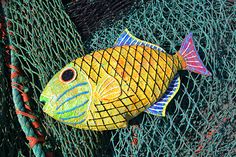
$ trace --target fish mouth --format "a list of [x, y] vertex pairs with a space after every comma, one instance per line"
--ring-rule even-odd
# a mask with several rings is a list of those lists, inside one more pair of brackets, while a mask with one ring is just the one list
[[41, 101], [44, 105], [45, 104], [49, 102], [49, 98], [47, 96], [43, 95], [41, 95], [40, 98], [40, 103]]
[[49, 106], [51, 106], [50, 103], [50, 98], [44, 95], [41, 95], [40, 98], [40, 102], [44, 104], [43, 109], [43, 110], [45, 113], [49, 113]]

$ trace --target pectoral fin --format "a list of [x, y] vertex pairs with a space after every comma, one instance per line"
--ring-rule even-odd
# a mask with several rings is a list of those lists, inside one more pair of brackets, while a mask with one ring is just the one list
[[98, 81], [97, 87], [95, 92], [95, 96], [98, 100], [102, 101], [111, 100], [117, 98], [121, 95], [121, 88], [119, 82], [113, 77], [107, 74]]

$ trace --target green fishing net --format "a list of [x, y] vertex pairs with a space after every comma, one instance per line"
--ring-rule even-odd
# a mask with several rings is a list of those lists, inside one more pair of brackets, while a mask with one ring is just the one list
[[[1, 38], [0, 73], [1, 80], [0, 85], [0, 117], [1, 131], [0, 156], [28, 156], [34, 153], [37, 156], [43, 156], [48, 152], [53, 152], [57, 156], [144, 156], [236, 156], [235, 124], [236, 114], [236, 59], [235, 6], [234, 2], [225, 0], [207, 1], [200, 0], [190, 1], [185, 0], [179, 1], [150, 0], [146, 1], [141, 0], [137, 3], [118, 3], [121, 8], [108, 6], [113, 10], [126, 10], [126, 12], [119, 11], [119, 13], [107, 11], [97, 19], [91, 19], [100, 9], [95, 7], [100, 4], [96, 1], [83, 1], [88, 6], [94, 8], [95, 12], [86, 16], [86, 12], [83, 8], [84, 3], [73, 5], [77, 2], [37, 0], [10, 0], [2, 3], [1, 14], [6, 30], [6, 39]], [[76, 58], [97, 50], [112, 47], [118, 36], [126, 28], [140, 39], [159, 45], [169, 53], [174, 53], [179, 50], [180, 45], [185, 35], [192, 31], [196, 47], [204, 63], [212, 73], [213, 77], [206, 77], [184, 71], [180, 71], [181, 83], [180, 90], [168, 106], [167, 111], [167, 116], [163, 118], [143, 113], [131, 121], [128, 128], [111, 131], [99, 132], [79, 130], [65, 125], [54, 120], [42, 112], [43, 104], [39, 102], [39, 96], [46, 84], [56, 72], [62, 68], [65, 64]], [[34, 114], [39, 120], [41, 129], [45, 137], [45, 142], [37, 146], [33, 150], [29, 148], [28, 142], [18, 122], [11, 93], [10, 76], [6, 65], [11, 57], [6, 51], [6, 45], [11, 45], [15, 48], [11, 53], [16, 59], [14, 60], [22, 71], [24, 83], [27, 87], [30, 98], [30, 105]], [[84, 21], [77, 13], [83, 10]], [[110, 19], [109, 14], [116, 17]], [[94, 21], [86, 25], [90, 19]], [[98, 20], [103, 18], [103, 22]], [[99, 15], [103, 13], [99, 11]]]

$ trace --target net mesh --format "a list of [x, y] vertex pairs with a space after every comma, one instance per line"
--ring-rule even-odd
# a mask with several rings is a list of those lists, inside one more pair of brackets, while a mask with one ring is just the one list
[[[16, 55], [26, 78], [27, 84], [30, 88], [31, 105], [35, 113], [39, 118], [47, 140], [43, 145], [43, 149], [53, 151], [58, 156], [188, 156], [194, 155], [209, 156], [232, 156], [236, 154], [235, 147], [235, 139], [236, 87], [235, 80], [236, 76], [235, 29], [235, 4], [230, 1], [206, 1], [197, 0], [191, 3], [187, 0], [183, 1], [169, 2], [160, 0], [140, 1], [138, 9], [132, 8], [128, 14], [123, 14], [88, 35], [90, 35], [83, 44], [74, 23], [69, 18], [73, 19], [73, 15], [68, 16], [69, 5], [64, 5], [59, 1], [44, 1], [40, 0], [26, 1], [11, 0], [4, 5], [4, 11], [8, 27], [9, 41], [17, 51]], [[102, 132], [84, 131], [69, 127], [54, 120], [42, 112], [42, 105], [39, 101], [39, 96], [46, 84], [55, 73], [70, 61], [92, 51], [112, 47], [118, 36], [127, 27], [131, 33], [143, 40], [160, 45], [169, 53], [173, 53], [177, 51], [185, 35], [192, 31], [194, 35], [195, 44], [204, 63], [212, 73], [213, 77], [205, 77], [184, 71], [180, 72], [181, 82], [180, 90], [168, 106], [166, 118], [162, 118], [144, 113], [131, 121], [128, 128], [111, 131]], [[1, 86], [0, 90], [1, 96], [0, 116], [1, 120], [1, 149], [5, 156], [17, 156], [27, 156], [26, 140], [17, 122], [10, 96], [11, 91], [5, 66], [4, 41], [2, 41], [0, 58], [1, 74]]]

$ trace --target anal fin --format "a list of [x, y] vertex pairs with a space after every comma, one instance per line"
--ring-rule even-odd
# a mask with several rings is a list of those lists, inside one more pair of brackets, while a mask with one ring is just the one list
[[165, 116], [166, 110], [167, 107], [170, 101], [171, 101], [178, 91], [180, 87], [180, 79], [179, 75], [176, 75], [170, 84], [164, 95], [156, 102], [150, 107], [144, 112], [146, 112], [153, 115], [160, 116]]

